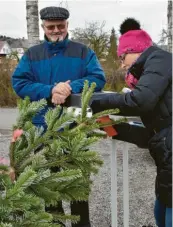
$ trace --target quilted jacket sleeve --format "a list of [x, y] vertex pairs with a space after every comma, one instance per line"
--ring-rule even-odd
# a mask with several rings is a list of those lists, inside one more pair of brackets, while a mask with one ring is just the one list
[[51, 91], [53, 87], [53, 85], [48, 85], [40, 83], [39, 83], [36, 81], [30, 65], [30, 61], [27, 55], [25, 54], [21, 59], [12, 76], [12, 84], [13, 88], [18, 96], [22, 98], [24, 98], [27, 96], [29, 96], [31, 101], [37, 101], [44, 98], [49, 98], [51, 95]]
[[166, 58], [162, 53], [162, 50], [158, 53], [154, 53], [150, 55], [145, 63], [143, 72], [137, 84], [135, 89], [128, 93], [124, 94], [118, 94], [120, 93], [108, 95], [103, 99], [95, 100], [91, 103], [91, 107], [95, 113], [107, 109], [118, 108], [127, 115], [138, 115], [144, 114], [147, 112], [153, 111], [160, 98], [161, 98], [168, 86], [171, 80], [171, 61]]

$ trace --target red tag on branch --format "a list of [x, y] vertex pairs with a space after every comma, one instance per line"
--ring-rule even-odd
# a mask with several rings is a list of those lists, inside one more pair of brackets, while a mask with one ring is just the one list
[[13, 133], [12, 142], [11, 140], [12, 143], [16, 141], [23, 133], [23, 130], [21, 129], [16, 129]]
[[[109, 137], [112, 137], [118, 135], [118, 134], [114, 127], [112, 126], [107, 126], [103, 128], [105, 132], [106, 132]], [[110, 123], [111, 122], [111, 118], [110, 120], [109, 116], [104, 116], [100, 118], [97, 120], [97, 121], [101, 123]]]

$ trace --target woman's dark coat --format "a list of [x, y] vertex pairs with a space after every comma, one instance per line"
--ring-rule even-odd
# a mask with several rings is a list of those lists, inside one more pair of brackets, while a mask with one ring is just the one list
[[138, 82], [134, 89], [130, 93], [122, 94], [110, 94], [101, 99], [93, 100], [91, 107], [94, 113], [108, 109], [119, 108], [121, 112], [121, 115], [136, 116], [140, 116], [144, 125], [151, 136], [148, 143], [148, 147], [151, 155], [154, 159], [157, 167], [156, 188], [156, 195], [159, 200], [168, 207], [172, 207], [172, 54], [162, 50], [158, 47], [152, 46], [142, 53], [135, 63], [132, 66], [129, 70], [134, 77], [138, 79]]

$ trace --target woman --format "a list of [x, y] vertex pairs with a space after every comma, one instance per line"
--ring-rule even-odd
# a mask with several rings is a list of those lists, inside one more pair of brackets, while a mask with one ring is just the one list
[[128, 71], [126, 79], [133, 91], [123, 94], [119, 93], [108, 95], [104, 98], [95, 100], [91, 103], [91, 108], [94, 113], [108, 109], [119, 108], [121, 112], [121, 115], [133, 115], [140, 116], [143, 123], [151, 136], [148, 143], [149, 150], [151, 155], [154, 159], [157, 167], [157, 173], [155, 189], [156, 195], [155, 209], [154, 211], [157, 227], [172, 227], [172, 54], [153, 46], [152, 38], [145, 31], [140, 28], [140, 23], [130, 17], [121, 24], [120, 28], [121, 36], [119, 40], [118, 55], [121, 61], [122, 67]]

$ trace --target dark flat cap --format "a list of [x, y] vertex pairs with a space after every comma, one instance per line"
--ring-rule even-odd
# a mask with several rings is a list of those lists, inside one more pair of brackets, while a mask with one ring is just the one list
[[69, 11], [67, 9], [60, 7], [47, 7], [40, 10], [40, 18], [43, 20], [64, 20], [69, 18]]

